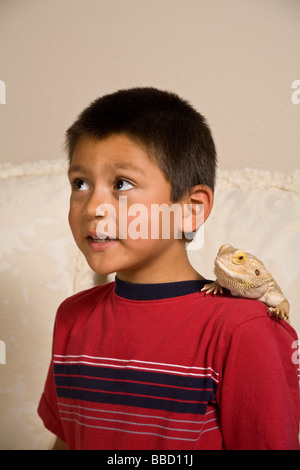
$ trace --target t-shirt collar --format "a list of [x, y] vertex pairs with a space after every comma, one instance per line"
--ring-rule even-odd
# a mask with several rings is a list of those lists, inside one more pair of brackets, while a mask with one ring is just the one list
[[143, 284], [132, 283], [121, 280], [116, 275], [115, 282], [115, 293], [121, 297], [132, 300], [156, 300], [177, 297], [194, 293], [199, 292], [205, 284], [213, 281], [203, 280], [193, 280], [165, 283]]

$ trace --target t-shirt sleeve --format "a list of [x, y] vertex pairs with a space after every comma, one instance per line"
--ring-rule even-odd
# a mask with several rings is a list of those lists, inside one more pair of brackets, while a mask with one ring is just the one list
[[245, 321], [235, 328], [228, 342], [222, 366], [222, 383], [218, 393], [221, 423], [225, 448], [233, 450], [245, 449], [256, 450], [288, 450], [299, 449], [299, 442], [298, 438], [300, 409], [299, 392], [298, 366], [294, 349], [297, 342], [296, 332], [286, 323], [270, 317], [262, 317]]
[[54, 434], [66, 443], [66, 440], [62, 424], [60, 419], [60, 415], [57, 400], [57, 396], [55, 390], [54, 378], [53, 373], [53, 363], [51, 362], [48, 373], [43, 393], [39, 403], [38, 409], [38, 413], [43, 422], [45, 427]]

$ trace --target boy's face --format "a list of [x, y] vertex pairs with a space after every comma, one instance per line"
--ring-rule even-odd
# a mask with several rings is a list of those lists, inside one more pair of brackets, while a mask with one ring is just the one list
[[[164, 204], [173, 205], [170, 199], [171, 187], [154, 159], [150, 159], [145, 150], [134, 141], [125, 135], [113, 135], [101, 140], [84, 137], [79, 141], [73, 154], [69, 172], [69, 177], [72, 189], [70, 203], [69, 222], [76, 243], [85, 256], [90, 266], [96, 273], [104, 275], [117, 271], [118, 278], [133, 282], [163, 282], [177, 280], [173, 267], [179, 265], [180, 257], [186, 256], [184, 240], [174, 237], [173, 221], [170, 222], [170, 238], [151, 238], [151, 206]], [[142, 238], [135, 237], [139, 230]], [[103, 239], [106, 234], [110, 239]], [[161, 226], [159, 230], [161, 237]]]

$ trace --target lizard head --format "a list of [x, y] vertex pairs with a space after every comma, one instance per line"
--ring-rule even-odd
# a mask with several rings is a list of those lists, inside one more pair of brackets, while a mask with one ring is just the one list
[[268, 288], [269, 283], [272, 278], [271, 274], [266, 269], [263, 263], [253, 255], [246, 252], [240, 249], [237, 249], [228, 244], [220, 246], [215, 262], [215, 273], [221, 286], [230, 290], [235, 295], [249, 295], [251, 292], [251, 297], [259, 297], [265, 293]]

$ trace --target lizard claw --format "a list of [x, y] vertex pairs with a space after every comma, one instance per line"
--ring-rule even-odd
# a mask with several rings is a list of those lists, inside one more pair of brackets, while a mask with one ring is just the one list
[[214, 282], [207, 284], [205, 284], [201, 291], [206, 291], [205, 294], [206, 295], [212, 292], [214, 296], [215, 295], [218, 293], [223, 294], [223, 289], [219, 283], [217, 282], [219, 281], [214, 281]]
[[289, 308], [287, 308], [287, 306], [283, 300], [278, 306], [274, 307], [268, 307], [268, 312], [274, 315], [275, 317], [283, 319], [289, 322]]

